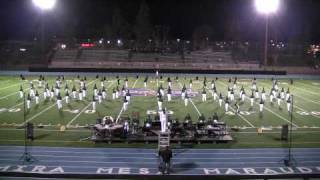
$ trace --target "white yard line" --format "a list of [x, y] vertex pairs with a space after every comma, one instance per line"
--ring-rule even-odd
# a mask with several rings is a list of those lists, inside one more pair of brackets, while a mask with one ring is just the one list
[[23, 85], [25, 83], [20, 84], [22, 83], [19, 83], [15, 84], [1, 88], [0, 89], [1, 90], [2, 90], [12, 87], [20, 85]]
[[46, 108], [33, 116], [26, 120], [26, 122], [29, 122], [37, 117], [43, 113], [50, 109], [56, 105], [56, 103], [54, 103], [54, 104]]
[[123, 107], [122, 107], [117, 117], [115, 122], [117, 123], [123, 111]]
[[320, 105], [320, 102], [311, 100], [303, 97], [295, 94], [294, 96], [299, 97], [299, 98], [313, 103], [318, 104]]
[[311, 94], [316, 95], [320, 96], [318, 95], [320, 95], [319, 93], [316, 93], [312, 91], [306, 90], [302, 88], [298, 87], [294, 86], [296, 87], [293, 87], [293, 89], [300, 89], [298, 90], [304, 91]]
[[136, 79], [132, 87], [133, 88], [135, 88], [136, 83], [137, 83], [139, 79], [140, 78]]
[[71, 120], [70, 120], [66, 126], [68, 128], [72, 123], [74, 121], [89, 107], [92, 103], [93, 102], [90, 103], [85, 107]]
[[[293, 105], [298, 109], [302, 111], [307, 112], [308, 112], [308, 111], [296, 105]], [[320, 118], [320, 116], [312, 115], [314, 114], [310, 113], [311, 115], [312, 116], [318, 118]], [[306, 119], [305, 117], [304, 119]]]
[[[38, 113], [35, 115], [26, 120], [26, 122], [28, 122], [32, 120], [40, 115], [50, 109], [56, 105], [56, 103], [52, 104], [54, 105], [51, 105]], [[89, 85], [96, 81], [97, 80], [94, 80], [89, 83], [87, 84]], [[66, 98], [64, 97], [62, 100], [63, 100]]]
[[319, 86], [317, 86], [305, 83], [299, 82], [294, 82], [297, 83], [301, 84], [305, 86], [309, 86], [311, 88], [319, 89], [320, 90]]
[[196, 110], [199, 116], [201, 116], [201, 113], [200, 112], [193, 102], [191, 98], [190, 97], [190, 101]]
[[[290, 121], [287, 119], [278, 114], [265, 106], [264, 105], [265, 110], [266, 108], [267, 110], [281, 119], [289, 123], [290, 125]], [[218, 82], [227, 87], [229, 87], [223, 83], [224, 82], [219, 81]], [[296, 127], [300, 127], [299, 126], [292, 122], [292, 125]], [[256, 102], [253, 102], [258, 105], [260, 105]], [[245, 89], [249, 89], [245, 86], [243, 86], [247, 88]]]
[[[2, 97], [0, 97], [0, 100], [4, 99], [8, 97], [19, 93], [20, 92], [14, 92], [12, 93]], [[28, 88], [23, 91], [26, 91], [30, 89], [31, 88]]]

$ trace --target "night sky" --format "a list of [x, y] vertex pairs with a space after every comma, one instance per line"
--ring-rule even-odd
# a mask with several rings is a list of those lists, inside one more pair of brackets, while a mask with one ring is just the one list
[[[211, 40], [223, 40], [228, 38], [228, 33], [236, 33], [240, 35], [242, 40], [258, 40], [263, 39], [264, 27], [264, 17], [256, 12], [253, 1], [251, 0], [145, 0], [150, 9], [150, 22], [154, 25], [165, 25], [170, 28], [169, 33], [171, 38], [191, 39], [193, 31], [197, 26], [208, 25], [212, 27], [213, 32]], [[77, 38], [87, 38], [92, 36], [94, 29], [101, 28], [106, 24], [111, 24], [113, 9], [116, 7], [120, 9], [123, 16], [130, 24], [134, 24], [140, 5], [141, 0], [58, 0], [56, 7], [43, 15], [47, 32], [58, 37], [70, 26], [75, 27]], [[280, 11], [271, 17], [270, 24], [270, 31], [271, 37], [284, 41], [299, 40], [315, 42], [320, 42], [320, 0], [283, 0]], [[32, 39], [35, 35], [41, 21], [41, 12], [35, 7], [34, 7], [31, 0], [2, 0], [0, 10], [0, 40], [23, 40]]]

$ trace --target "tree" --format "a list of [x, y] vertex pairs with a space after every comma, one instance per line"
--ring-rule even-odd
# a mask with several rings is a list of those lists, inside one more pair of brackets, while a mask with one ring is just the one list
[[131, 30], [130, 25], [122, 15], [120, 10], [119, 8], [115, 8], [113, 12], [112, 19], [112, 33], [113, 39], [119, 39], [117, 38], [124, 39], [130, 39], [131, 37]]
[[144, 45], [147, 41], [152, 35], [152, 27], [150, 21], [149, 8], [145, 1], [143, 0], [140, 5], [140, 8], [136, 18], [136, 22], [134, 28], [134, 33], [139, 46]]
[[208, 25], [204, 25], [196, 27], [193, 33], [193, 44], [195, 49], [207, 48], [208, 47], [208, 43], [209, 39], [211, 36], [213, 32], [213, 29]]

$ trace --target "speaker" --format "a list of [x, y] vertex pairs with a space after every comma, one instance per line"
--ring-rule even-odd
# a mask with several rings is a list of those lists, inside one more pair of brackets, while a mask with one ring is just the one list
[[28, 122], [26, 128], [27, 128], [26, 131], [27, 129], [26, 135], [27, 133], [27, 139], [32, 140], [34, 139], [34, 134], [33, 130], [34, 132], [34, 128], [33, 124]]
[[282, 125], [281, 138], [281, 140], [283, 140], [287, 141], [288, 139], [288, 124], [284, 124], [286, 125]]

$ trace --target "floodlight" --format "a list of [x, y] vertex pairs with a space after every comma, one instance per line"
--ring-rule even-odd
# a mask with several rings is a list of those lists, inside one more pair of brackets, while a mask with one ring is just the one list
[[32, 0], [35, 6], [36, 6], [42, 10], [47, 10], [51, 9], [55, 6], [56, 2], [56, 0]]
[[258, 12], [265, 14], [268, 14], [276, 12], [279, 6], [280, 2], [280, 0], [255, 0], [255, 6]]

